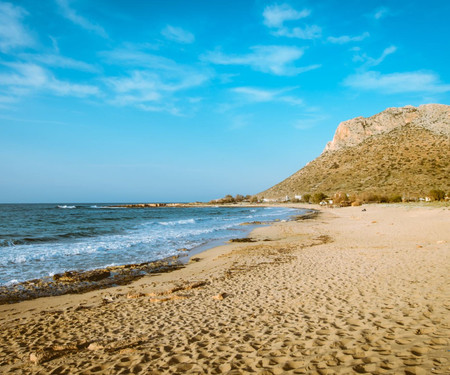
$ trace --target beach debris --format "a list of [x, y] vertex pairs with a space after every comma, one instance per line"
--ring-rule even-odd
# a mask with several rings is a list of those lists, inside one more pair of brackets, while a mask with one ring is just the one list
[[57, 345], [36, 350], [36, 351], [29, 354], [29, 360], [35, 364], [40, 364], [60, 357], [77, 351], [85, 348], [89, 345], [85, 342], [82, 343], [65, 345]]
[[143, 293], [137, 293], [129, 292], [127, 295], [127, 299], [134, 299], [144, 297], [147, 295]]
[[174, 287], [165, 291], [148, 293], [145, 295], [152, 297], [168, 295], [175, 293], [179, 291], [191, 290], [197, 288], [207, 285], [207, 281], [197, 281], [199, 282], [194, 282], [186, 285]]
[[184, 295], [174, 295], [172, 296], [160, 298], [151, 298], [150, 297], [149, 302], [154, 302], [158, 303], [161, 302], [165, 302], [173, 300], [183, 300], [188, 298], [188, 296]]
[[70, 282], [93, 281], [98, 281], [106, 278], [110, 276], [111, 272], [106, 269], [98, 269], [96, 270], [88, 271], [84, 272], [72, 271], [68, 271], [61, 274], [56, 274], [53, 276], [53, 280], [59, 282], [65, 282], [72, 283]]
[[102, 303], [104, 304], [113, 303], [116, 298], [115, 296], [111, 295], [106, 295], [102, 296]]
[[[90, 291], [118, 285], [125, 285], [147, 274], [169, 272], [185, 267], [178, 259], [180, 256], [172, 256], [161, 260], [141, 263], [107, 267], [107, 268], [88, 271], [69, 271], [40, 279], [31, 280], [15, 284], [11, 286], [0, 286], [0, 305], [3, 304], [33, 299], [41, 297], [67, 294], [72, 293], [82, 293]], [[112, 302], [108, 300], [102, 303], [107, 303]]]
[[180, 248], [176, 250], [180, 252], [185, 252], [190, 251], [186, 248]]
[[227, 295], [225, 292], [222, 292], [218, 294], [212, 297], [212, 298], [220, 301], [224, 299]]
[[240, 243], [257, 242], [253, 239], [249, 238], [237, 238], [233, 239], [230, 239], [229, 242], [234, 243]]
[[241, 226], [254, 225], [269, 224], [266, 222], [264, 223], [260, 221], [253, 221], [251, 222], [245, 222], [240, 224]]
[[202, 258], [194, 257], [196, 258], [191, 258], [189, 261], [189, 263], [195, 263], [200, 261], [201, 259]]

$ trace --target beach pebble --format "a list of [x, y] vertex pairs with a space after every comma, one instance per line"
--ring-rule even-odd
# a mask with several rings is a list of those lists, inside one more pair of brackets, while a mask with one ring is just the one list
[[90, 344], [87, 348], [89, 350], [94, 351], [99, 350], [104, 348], [103, 346], [98, 343], [94, 342]]
[[30, 353], [30, 358], [29, 356], [30, 361], [36, 364], [38, 364], [40, 361], [40, 356], [36, 353]]
[[218, 294], [214, 296], [213, 295], [213, 299], [219, 300], [220, 301], [224, 299], [225, 298], [227, 294], [223, 292], [222, 292]]

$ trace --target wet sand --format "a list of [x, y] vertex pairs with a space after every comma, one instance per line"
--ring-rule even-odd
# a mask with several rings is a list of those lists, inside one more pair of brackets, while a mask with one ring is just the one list
[[221, 374], [345, 374], [358, 373], [381, 374], [450, 374], [450, 276], [450, 211], [448, 207], [422, 207], [406, 205], [369, 205], [336, 209], [323, 209], [316, 218], [295, 222], [277, 223], [253, 231], [250, 237], [257, 242], [231, 244], [212, 249], [198, 255], [187, 267], [170, 273], [147, 276], [129, 285], [89, 292], [84, 294], [42, 298], [0, 307], [0, 373], [35, 374], [105, 374], [136, 373], [143, 374]]

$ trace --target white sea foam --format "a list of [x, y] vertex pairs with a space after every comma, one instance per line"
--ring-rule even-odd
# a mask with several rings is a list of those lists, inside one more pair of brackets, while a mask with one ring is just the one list
[[177, 225], [190, 224], [195, 224], [195, 219], [191, 219], [186, 219], [174, 221], [168, 222], [159, 222], [159, 224], [164, 225], [168, 225], [173, 226]]
[[61, 209], [75, 209], [76, 207], [77, 206], [62, 205], [58, 205], [57, 207]]

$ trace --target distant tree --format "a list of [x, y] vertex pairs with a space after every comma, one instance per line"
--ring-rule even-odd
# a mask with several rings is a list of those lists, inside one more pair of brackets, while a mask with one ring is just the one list
[[430, 198], [434, 201], [440, 201], [445, 199], [445, 193], [443, 190], [435, 189], [434, 189], [429, 192], [429, 194]]
[[236, 202], [242, 202], [244, 200], [244, 196], [239, 194], [237, 194], [234, 199], [235, 199]]
[[309, 194], [304, 194], [302, 197], [302, 201], [306, 203], [309, 203], [311, 199], [311, 195]]
[[253, 203], [258, 203], [258, 198], [255, 194], [255, 196], [253, 196], [250, 198], [250, 202]]
[[383, 195], [379, 197], [379, 202], [382, 203], [387, 203], [389, 202], [389, 198], [387, 196]]
[[350, 201], [349, 200], [348, 195], [344, 192], [338, 192], [334, 194], [333, 198], [333, 202], [336, 204], [339, 204]]
[[398, 203], [402, 202], [402, 197], [399, 195], [394, 195], [389, 198], [389, 202], [394, 203]]
[[318, 204], [323, 201], [323, 200], [327, 198], [327, 197], [324, 193], [320, 192], [321, 193], [315, 193], [312, 197], [312, 202]]

